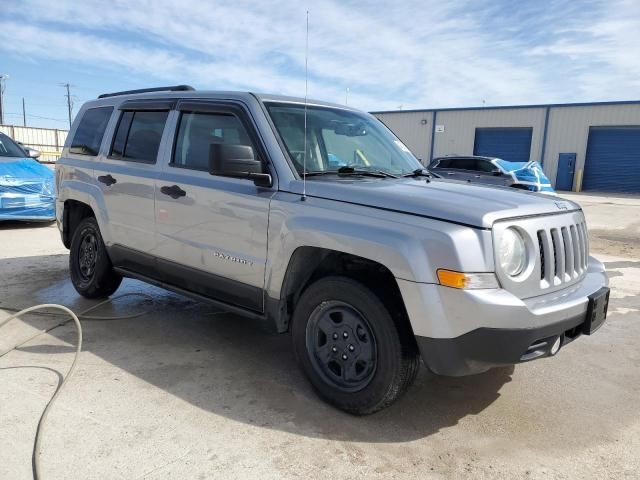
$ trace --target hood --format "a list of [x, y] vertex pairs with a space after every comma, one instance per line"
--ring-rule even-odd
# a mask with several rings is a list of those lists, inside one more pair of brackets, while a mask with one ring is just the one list
[[54, 175], [53, 171], [35, 160], [30, 158], [3, 158], [0, 162], [0, 193], [23, 193], [25, 194], [36, 193], [48, 195], [53, 195], [53, 189]]
[[[401, 179], [341, 179], [317, 177], [306, 182], [306, 191], [308, 196], [352, 203], [444, 220], [481, 228], [491, 228], [495, 221], [507, 218], [562, 213], [581, 209], [574, 202], [506, 187], [499, 187], [448, 180], [432, 179], [428, 183], [424, 177]], [[291, 192], [302, 193], [302, 181], [294, 181], [291, 186]]]

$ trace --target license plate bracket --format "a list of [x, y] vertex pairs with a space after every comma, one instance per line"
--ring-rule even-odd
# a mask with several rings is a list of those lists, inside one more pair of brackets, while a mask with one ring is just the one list
[[610, 289], [607, 287], [603, 287], [588, 297], [589, 301], [587, 311], [586, 320], [585, 318], [583, 333], [587, 335], [590, 335], [600, 328], [604, 322], [607, 316], [608, 306], [610, 293]]

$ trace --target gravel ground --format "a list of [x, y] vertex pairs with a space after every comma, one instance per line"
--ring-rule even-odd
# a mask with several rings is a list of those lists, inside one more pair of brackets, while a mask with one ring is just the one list
[[[317, 398], [295, 366], [287, 337], [271, 335], [258, 324], [128, 279], [117, 293], [142, 292], [153, 296], [153, 301], [129, 296], [103, 308], [105, 314], [147, 313], [132, 320], [84, 323], [84, 346], [76, 373], [50, 415], [43, 441], [42, 465], [45, 479], [269, 478], [496, 478], [513, 479], [640, 478], [640, 303], [640, 199], [567, 195], [583, 204], [591, 229], [591, 252], [607, 264], [613, 288], [609, 320], [596, 335], [579, 339], [552, 358], [463, 378], [440, 378], [421, 371], [414, 386], [401, 401], [387, 410], [365, 418], [352, 417], [328, 407]], [[31, 447], [39, 414], [73, 359], [74, 329], [70, 325], [41, 336], [0, 359], [0, 479], [31, 479]], [[68, 280], [67, 251], [61, 246], [56, 227], [12, 224], [0, 226], [0, 319], [9, 314], [1, 309], [47, 302], [63, 303], [78, 311], [94, 303], [77, 297]], [[9, 324], [0, 331], [0, 353], [56, 320], [36, 315]]]

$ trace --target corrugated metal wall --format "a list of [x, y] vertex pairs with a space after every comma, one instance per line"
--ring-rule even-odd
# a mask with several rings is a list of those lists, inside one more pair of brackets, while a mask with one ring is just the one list
[[574, 191], [579, 187], [580, 176], [579, 172], [584, 170], [589, 127], [594, 126], [619, 126], [640, 125], [640, 104], [629, 104], [625, 105], [603, 105], [552, 107], [550, 110], [544, 166], [545, 173], [555, 185], [559, 153], [576, 153], [576, 174], [574, 178]]
[[64, 130], [5, 125], [0, 125], [0, 131], [17, 141], [29, 147], [39, 150], [41, 153], [39, 160], [43, 162], [56, 162], [62, 151], [68, 132]]
[[436, 128], [434, 147], [434, 157], [456, 154], [461, 155], [473, 155], [476, 128], [499, 127], [529, 127], [533, 128], [530, 160], [540, 160], [542, 143], [541, 142], [544, 126], [545, 108], [532, 108], [494, 109], [486, 108], [475, 110], [440, 111], [436, 115], [435, 125], [445, 129], [440, 133]]
[[428, 164], [431, 145], [431, 133], [433, 117], [432, 112], [424, 111], [426, 112], [399, 112], [376, 114], [374, 115], [396, 134], [415, 156], [423, 161], [423, 163]]

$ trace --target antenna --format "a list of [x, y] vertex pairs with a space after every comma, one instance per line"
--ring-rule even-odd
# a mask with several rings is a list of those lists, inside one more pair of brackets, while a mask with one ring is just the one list
[[304, 110], [304, 144], [303, 167], [303, 192], [301, 201], [306, 201], [306, 174], [307, 146], [307, 113], [308, 91], [308, 50], [309, 28], [309, 12], [307, 9], [306, 14], [306, 32], [305, 55], [305, 87]]

